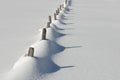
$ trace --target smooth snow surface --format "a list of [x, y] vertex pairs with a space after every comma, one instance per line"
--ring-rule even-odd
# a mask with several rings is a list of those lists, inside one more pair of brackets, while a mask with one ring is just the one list
[[[119, 49], [120, 43], [120, 26], [120, 10], [119, 12], [120, 6], [120, 1], [118, 0], [68, 0], [69, 3], [61, 14], [57, 17], [58, 19], [51, 24], [51, 28], [47, 28], [47, 40], [42, 40], [39, 38], [37, 39], [39, 40], [30, 46], [35, 48], [35, 57], [28, 57], [25, 52], [21, 58], [16, 62], [9, 72], [8, 72], [2, 75], [7, 79], [4, 80], [120, 80], [120, 47]], [[44, 0], [47, 2], [53, 2], [53, 3], [55, 8], [57, 2]], [[36, 34], [33, 29], [33, 34], [29, 36], [31, 36]], [[45, 13], [46, 11], [42, 10], [40, 11]], [[29, 30], [29, 26], [25, 27]], [[27, 32], [23, 32], [24, 34], [28, 34]], [[49, 6], [44, 7], [49, 9]], [[29, 40], [27, 37], [28, 42], [31, 37], [29, 37]], [[41, 33], [39, 35], [39, 37], [41, 37]], [[8, 56], [7, 59], [11, 59]], [[43, 1], [38, 1], [41, 2], [45, 2]], [[1, 68], [5, 69], [6, 67], [5, 68], [1, 67]], [[34, 6], [28, 5], [32, 7]], [[22, 38], [23, 40], [26, 38]], [[36, 3], [34, 4], [37, 4], [37, 0]], [[14, 44], [13, 47], [15, 47]], [[3, 55], [2, 52], [1, 55]], [[25, 46], [26, 47], [29, 45]]]

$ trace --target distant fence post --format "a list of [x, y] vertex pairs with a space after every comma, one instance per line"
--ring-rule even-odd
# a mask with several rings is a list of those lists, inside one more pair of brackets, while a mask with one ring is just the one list
[[52, 19], [50, 15], [49, 18], [49, 22], [52, 23]]
[[42, 40], [46, 40], [46, 28], [43, 28], [42, 33]]
[[60, 5], [60, 10], [62, 10], [62, 5]]
[[60, 13], [60, 9], [58, 7], [58, 15]]
[[34, 57], [34, 48], [32, 47], [30, 47], [28, 52], [28, 56]]
[[58, 15], [58, 10], [56, 10], [56, 15]]
[[47, 22], [47, 28], [50, 28], [50, 22]]
[[54, 20], [57, 20], [56, 15], [56, 13], [54, 13]]
[[62, 8], [64, 8], [64, 4], [62, 4]]
[[65, 0], [65, 4], [67, 4], [67, 0]]

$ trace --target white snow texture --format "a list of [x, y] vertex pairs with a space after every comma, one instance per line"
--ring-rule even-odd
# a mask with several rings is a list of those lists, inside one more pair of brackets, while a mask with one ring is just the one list
[[[0, 43], [3, 49], [1, 52], [1, 59], [0, 63], [1, 67], [0, 72], [0, 80], [120, 80], [120, 47], [119, 49], [120, 41], [120, 9], [120, 0], [67, 0], [67, 4], [65, 4], [65, 0], [29, 0], [31, 1], [26, 0], [22, 0], [14, 1], [16, 0], [11, 0], [12, 5], [14, 2], [20, 10], [16, 9], [11, 5], [9, 3], [11, 9], [9, 10], [5, 8], [7, 13], [7, 10], [11, 13], [2, 14], [6, 12], [0, 11], [2, 15], [6, 15], [5, 19], [0, 19], [3, 23], [0, 24], [0, 26], [4, 26], [5, 28], [1, 27], [0, 28], [1, 33], [9, 37], [1, 37], [1, 41]], [[57, 16], [57, 20], [54, 20], [53, 15], [52, 16], [52, 23], [50, 24], [50, 28], [46, 28], [46, 25], [43, 27], [39, 27], [39, 22], [42, 26], [45, 20], [45, 16], [50, 14], [47, 13], [52, 14], [52, 9], [54, 8], [63, 3], [64, 1], [64, 7]], [[24, 49], [29, 46], [34, 48], [34, 57], [28, 56], [28, 50], [23, 51], [18, 49]], [[45, 27], [47, 32], [45, 40], [42, 40], [42, 31]], [[19, 17], [16, 22], [16, 16], [23, 12], [22, 17]], [[14, 17], [13, 16], [14, 9], [18, 11]], [[16, 60], [21, 54], [22, 51], [24, 54], [16, 61]], [[10, 47], [3, 48], [3, 46], [8, 45], [8, 42]], [[6, 17], [10, 17], [10, 21], [5, 21], [9, 19]], [[8, 25], [9, 24], [11, 28], [7, 29]], [[39, 29], [39, 33], [35, 32]], [[15, 30], [8, 30], [13, 28]], [[13, 48], [11, 47], [15, 48], [13, 50], [9, 50]], [[10, 48], [7, 51], [6, 48]], [[6, 52], [8, 54], [2, 54]], [[6, 3], [3, 1], [4, 5]], [[4, 32], [6, 28], [6, 33]], [[21, 45], [24, 43], [26, 45]], [[17, 53], [12, 53], [15, 51]], [[13, 65], [14, 61], [16, 63]], [[8, 15], [12, 14], [12, 16]], [[17, 51], [21, 51], [20, 53]], [[6, 63], [3, 65], [1, 64]], [[48, 4], [46, 5], [43, 4]], [[27, 11], [24, 10], [29, 10]]]

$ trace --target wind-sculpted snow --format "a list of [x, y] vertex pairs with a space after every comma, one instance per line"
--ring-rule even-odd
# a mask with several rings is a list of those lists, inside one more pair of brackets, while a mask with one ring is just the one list
[[[48, 29], [47, 36], [50, 40], [55, 41], [55, 39], [66, 35], [57, 31], [53, 28], [48, 28], [47, 31]], [[53, 26], [54, 27], [55, 27], [54, 23]]]
[[13, 69], [9, 72], [8, 73], [6, 76], [7, 76], [5, 80], [38, 80], [40, 79], [40, 75], [41, 76], [48, 73], [52, 73], [57, 71], [61, 68], [53, 62], [50, 57], [39, 58], [37, 57], [30, 57], [26, 56], [22, 58], [13, 66]]
[[40, 58], [51, 57], [51, 56], [64, 50], [65, 48], [62, 46], [61, 46], [55, 42], [53, 41], [47, 40], [43, 40], [39, 42], [38, 42], [31, 46], [32, 47], [36, 48], [35, 49], [35, 52], [34, 53], [35, 57]]
[[[51, 26], [50, 24], [50, 28], [46, 28], [47, 30], [47, 36], [45, 40], [41, 40], [41, 35], [39, 38], [37, 42], [30, 46], [35, 48], [35, 52], [34, 57], [28, 57], [26, 54], [17, 61], [14, 66], [9, 72], [7, 76], [8, 80], [20, 80], [18, 79], [25, 80], [120, 80], [120, 47], [119, 49], [120, 43], [120, 9], [120, 5], [119, 0], [73, 0], [69, 0], [68, 5], [64, 9], [58, 17], [57, 15], [57, 20], [53, 20]], [[75, 4], [71, 5], [72, 1]]]
[[[52, 56], [64, 50], [65, 49], [64, 47], [60, 45], [55, 42], [48, 39], [46, 40], [40, 40], [34, 44], [30, 46], [33, 47], [34, 47], [35, 51], [34, 52], [34, 57], [30, 57], [26, 55], [28, 54], [26, 54], [23, 56], [18, 60], [10, 71], [9, 73], [8, 71], [7, 77], [8, 78], [4, 80], [35, 80], [40, 78], [40, 76], [48, 73], [52, 73], [58, 71], [61, 67], [56, 64], [52, 61]], [[47, 31], [52, 33], [54, 33], [49, 35], [58, 35], [58, 33], [48, 29]], [[54, 38], [56, 37], [58, 36], [54, 36]]]
[[[68, 6], [69, 5], [66, 5], [64, 10], [60, 14], [57, 18], [59, 20], [53, 20], [53, 24], [52, 22], [50, 28], [46, 28], [47, 31], [47, 35], [45, 40], [42, 40], [40, 39], [29, 47], [31, 47], [35, 48], [34, 49], [34, 57], [28, 56], [28, 53], [26, 53], [16, 62], [11, 70], [5, 74], [3, 80], [41, 80], [44, 76], [49, 74], [52, 73], [53, 73], [61, 69], [61, 68], [65, 68], [74, 67], [72, 66], [60, 66], [53, 61], [52, 58], [54, 55], [58, 54], [66, 49], [64, 48], [66, 47], [62, 46], [56, 42], [56, 38], [57, 39], [61, 37], [66, 35], [67, 34], [60, 33], [59, 30], [63, 30], [65, 29], [61, 29], [60, 26], [56, 26], [56, 25], [63, 24], [65, 25], [64, 21], [63, 23], [64, 16], [64, 12]], [[43, 29], [40, 29], [40, 38], [41, 36], [42, 31], [41, 30]]]

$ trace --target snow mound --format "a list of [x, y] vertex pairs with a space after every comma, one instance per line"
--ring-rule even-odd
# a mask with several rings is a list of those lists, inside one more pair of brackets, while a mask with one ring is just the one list
[[[52, 28], [48, 28], [47, 31], [47, 38], [53, 41], [57, 38], [64, 36], [65, 34], [58, 32], [56, 29]], [[51, 26], [54, 27], [56, 25]]]
[[35, 50], [34, 55], [34, 56], [38, 58], [51, 57], [51, 56], [64, 50], [65, 48], [62, 46], [53, 41], [49, 40], [42, 40], [38, 42], [33, 45], [31, 45], [32, 48], [33, 46]]
[[[26, 54], [19, 59], [14, 65], [12, 69], [5, 75], [5, 79], [2, 80], [40, 80], [42, 75], [45, 75], [46, 74], [55, 72], [61, 69], [62, 68], [73, 67], [71, 66], [65, 66], [61, 67], [56, 64], [52, 59], [52, 57], [56, 54], [57, 54], [65, 49], [66, 48], [62, 46], [57, 43], [56, 42], [55, 40], [60, 37], [64, 36], [65, 34], [59, 32], [58, 30], [65, 30], [63, 29], [62, 29], [56, 26], [56, 24], [66, 24], [61, 20], [64, 19], [65, 19], [63, 14], [61, 11], [61, 13], [58, 17], [57, 15], [58, 20], [57, 20], [52, 23], [50, 28], [46, 28], [47, 31], [46, 40], [40, 40], [35, 43], [29, 47], [35, 48], [34, 49], [34, 55], [33, 57], [29, 56], [27, 55], [29, 54]], [[69, 5], [66, 5], [64, 10], [62, 11], [68, 10], [67, 7]], [[40, 28], [40, 30], [41, 34], [42, 32]], [[41, 35], [40, 36], [41, 38]]]
[[30, 57], [26, 56], [26, 57], [21, 58], [14, 66], [12, 70], [9, 72], [8, 71], [7, 78], [4, 80], [38, 80], [39, 79], [41, 75], [54, 72], [58, 71], [60, 68], [59, 66], [54, 63], [51, 59], [52, 58], [46, 57], [47, 58], [42, 58]]

